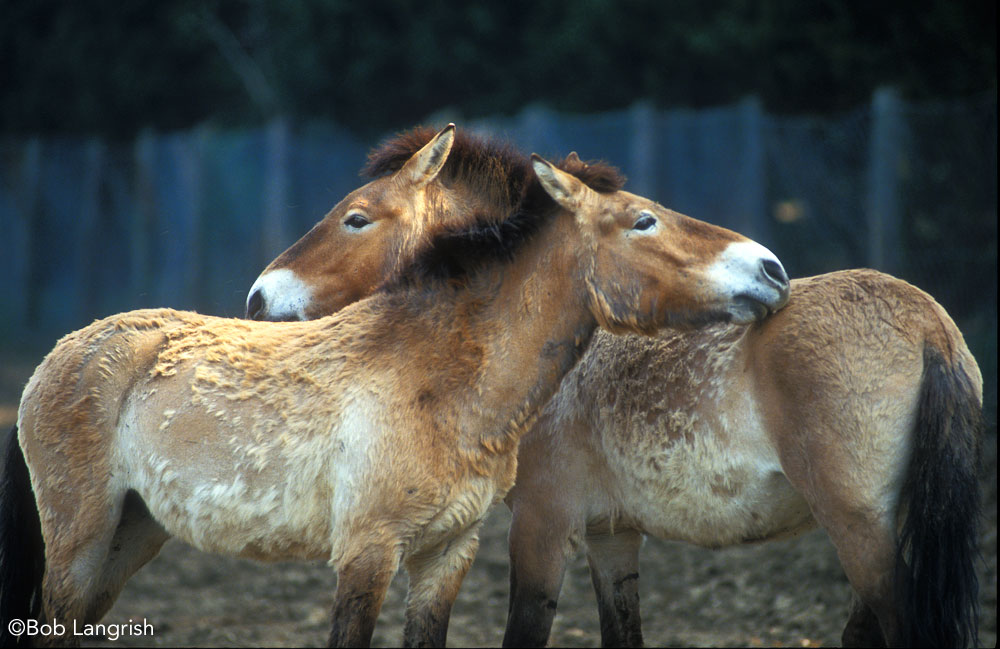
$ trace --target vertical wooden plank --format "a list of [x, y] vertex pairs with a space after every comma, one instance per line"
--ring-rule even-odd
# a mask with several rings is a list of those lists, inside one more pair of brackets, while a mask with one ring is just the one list
[[202, 223], [204, 203], [205, 175], [206, 171], [205, 158], [211, 135], [207, 127], [201, 126], [194, 131], [182, 159], [184, 163], [181, 170], [188, 193], [188, 208], [185, 212], [185, 216], [188, 220], [186, 227], [189, 238], [189, 246], [184, 273], [184, 290], [187, 302], [196, 310], [205, 310], [207, 298], [204, 271], [204, 256], [207, 252], [205, 244], [205, 230]]
[[132, 295], [140, 299], [144, 306], [153, 306], [150, 251], [156, 249], [153, 240], [157, 220], [156, 207], [155, 164], [155, 141], [151, 131], [145, 130], [138, 137], [133, 145], [134, 187], [134, 205], [130, 227], [129, 243], [130, 247], [130, 286]]
[[98, 236], [101, 206], [101, 185], [104, 180], [106, 161], [106, 146], [101, 140], [94, 138], [86, 142], [84, 162], [84, 181], [77, 224], [77, 235], [74, 286], [75, 303], [72, 319], [81, 325], [88, 322], [97, 316], [97, 292], [99, 288], [95, 280], [98, 261], [101, 256], [99, 248], [103, 245]]
[[520, 115], [518, 129], [520, 136], [516, 138], [521, 147], [547, 157], [552, 157], [564, 155], [570, 150], [563, 148], [558, 140], [557, 127], [557, 118], [551, 111], [540, 105], [535, 104], [524, 109]]
[[167, 140], [167, 146], [176, 176], [174, 184], [157, 181], [157, 185], [166, 189], [158, 195], [165, 204], [160, 210], [164, 221], [158, 225], [158, 236], [163, 237], [163, 256], [157, 265], [159, 276], [159, 288], [158, 303], [162, 305], [190, 309], [197, 308], [200, 292], [197, 284], [200, 273], [201, 243], [199, 223], [202, 200], [202, 175], [201, 144], [205, 137], [204, 131], [198, 131], [170, 136]]
[[668, 195], [664, 198], [667, 208], [702, 217], [696, 198], [697, 194], [695, 186], [699, 177], [696, 161], [692, 160], [692, 134], [695, 118], [690, 111], [684, 109], [670, 110], [666, 115], [664, 128], [665, 132], [663, 157], [665, 162], [664, 177]]
[[900, 199], [899, 172], [903, 157], [903, 141], [905, 127], [902, 101], [895, 90], [888, 88], [880, 88], [874, 93], [872, 107], [872, 129], [868, 181], [868, 208], [867, 213], [868, 235], [867, 245], [869, 266], [890, 273], [899, 273], [900, 227]]
[[12, 197], [10, 214], [3, 219], [2, 228], [6, 242], [5, 264], [7, 281], [12, 288], [6, 298], [7, 303], [4, 307], [10, 313], [8, 322], [14, 333], [25, 332], [38, 323], [38, 296], [37, 273], [32, 273], [32, 259], [33, 234], [37, 227], [42, 151], [42, 142], [36, 137], [32, 137], [22, 144], [11, 144], [12, 148], [20, 149], [19, 154], [15, 153], [11, 157], [20, 160], [9, 186]]
[[740, 104], [740, 128], [742, 136], [742, 152], [738, 184], [738, 211], [736, 215], [737, 229], [742, 233], [766, 245], [770, 244], [770, 231], [766, 199], [766, 153], [764, 143], [764, 118], [761, 101], [754, 95], [743, 100]]
[[264, 192], [263, 198], [262, 257], [258, 265], [262, 268], [290, 245], [288, 217], [288, 207], [290, 151], [290, 125], [287, 117], [277, 117], [269, 123], [266, 133], [266, 154]]
[[631, 132], [631, 136], [629, 140], [629, 168], [628, 173], [630, 191], [640, 195], [653, 198], [656, 191], [656, 125], [655, 112], [651, 104], [645, 100], [633, 105], [629, 111]]

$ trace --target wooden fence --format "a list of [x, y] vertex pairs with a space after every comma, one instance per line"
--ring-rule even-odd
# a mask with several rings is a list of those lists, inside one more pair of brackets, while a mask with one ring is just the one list
[[[0, 303], [0, 342], [11, 344], [29, 336], [54, 337], [108, 313], [147, 306], [169, 306], [231, 316], [241, 315], [247, 290], [265, 263], [297, 238], [360, 181], [357, 171], [374, 144], [334, 126], [299, 124], [281, 118], [262, 128], [235, 132], [202, 127], [178, 133], [145, 133], [127, 144], [84, 138], [0, 138], [0, 224], [3, 234], [0, 268], [6, 284]], [[710, 110], [660, 110], [642, 102], [626, 110], [594, 115], [565, 115], [530, 106], [514, 117], [460, 121], [459, 126], [506, 137], [524, 150], [557, 157], [576, 149], [583, 158], [603, 158], [621, 167], [630, 179], [628, 188], [687, 214], [737, 229], [775, 249], [794, 277], [851, 266], [872, 266], [905, 276], [914, 271], [904, 252], [914, 247], [908, 236], [918, 218], [933, 226], [951, 212], [915, 209], [913, 196], [974, 212], [992, 220], [993, 266], [982, 271], [996, 277], [996, 95], [940, 105], [909, 105], [890, 91], [879, 91], [869, 106], [829, 118], [769, 116], [756, 99]], [[942, 152], [919, 143], [941, 131], [942, 121], [968, 135], [949, 135]], [[946, 174], [939, 198], [925, 199], [927, 179]], [[965, 300], [957, 283], [937, 290]], [[995, 338], [996, 284], [993, 278], [992, 309]]]

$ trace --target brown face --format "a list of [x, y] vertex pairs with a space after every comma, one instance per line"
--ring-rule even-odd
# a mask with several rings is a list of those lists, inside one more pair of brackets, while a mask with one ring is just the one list
[[532, 160], [535, 170], [547, 192], [564, 208], [574, 213], [584, 240], [585, 254], [589, 254], [587, 283], [591, 310], [601, 326], [609, 330], [649, 333], [663, 326], [691, 326], [713, 321], [753, 322], [784, 306], [788, 299], [789, 283], [781, 264], [769, 250], [737, 233], [673, 212], [647, 199], [623, 191], [598, 193], [537, 157]]
[[247, 299], [247, 317], [260, 320], [307, 320], [330, 314], [372, 293], [389, 275], [409, 246], [421, 235], [427, 223], [440, 219], [435, 213], [448, 209], [447, 196], [435, 180], [447, 159], [453, 140], [455, 126], [449, 125], [419, 151], [393, 175], [375, 180], [349, 194], [304, 236], [269, 265], [252, 286]]
[[389, 272], [393, 258], [392, 251], [400, 247], [411, 226], [404, 209], [391, 190], [391, 177], [374, 181], [351, 193], [296, 243], [270, 263], [251, 288], [247, 303], [247, 317], [262, 320], [305, 320], [331, 313], [370, 294]]

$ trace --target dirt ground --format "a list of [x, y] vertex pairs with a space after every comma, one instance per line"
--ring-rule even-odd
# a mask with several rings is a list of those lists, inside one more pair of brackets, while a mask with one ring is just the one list
[[[640, 587], [644, 634], [648, 646], [838, 646], [851, 593], [831, 544], [819, 529], [796, 539], [714, 551], [649, 538], [642, 550]], [[152, 635], [122, 636], [114, 641], [92, 639], [83, 646], [129, 647], [162, 646], [324, 646], [336, 576], [322, 563], [262, 564], [201, 553], [182, 543], [171, 540], [156, 559], [134, 576], [104, 622], [109, 624], [150, 623]], [[510, 514], [501, 506], [493, 510], [482, 531], [480, 550], [453, 611], [447, 644], [454, 647], [499, 646], [503, 634], [508, 594], [506, 540]], [[980, 574], [981, 646], [996, 647], [997, 575], [997, 489], [996, 432], [987, 436], [983, 474], [985, 520], [982, 525]], [[585, 560], [580, 555], [568, 570], [549, 646], [600, 646], [596, 605]], [[375, 630], [374, 647], [401, 645], [406, 578], [399, 574], [393, 584]], [[0, 362], [0, 427], [13, 423], [17, 398], [35, 362]]]

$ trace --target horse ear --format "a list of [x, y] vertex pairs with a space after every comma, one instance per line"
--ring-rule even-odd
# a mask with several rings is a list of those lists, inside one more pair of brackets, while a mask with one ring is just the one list
[[455, 127], [453, 123], [448, 125], [410, 158], [398, 172], [399, 176], [420, 187], [424, 186], [433, 180], [441, 170], [446, 162], [454, 141]]
[[541, 157], [532, 153], [531, 160], [534, 171], [545, 191], [561, 206], [571, 211], [576, 211], [590, 190], [586, 185], [574, 176], [559, 169]]

